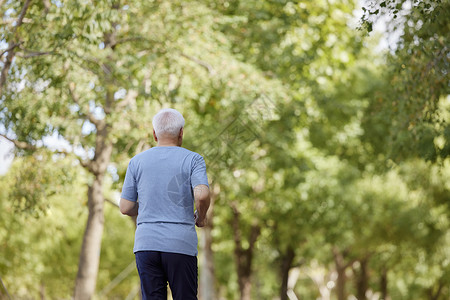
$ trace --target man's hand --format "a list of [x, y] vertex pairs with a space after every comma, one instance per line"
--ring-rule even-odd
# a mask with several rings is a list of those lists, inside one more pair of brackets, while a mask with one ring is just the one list
[[202, 227], [206, 226], [207, 222], [207, 218], [205, 217], [201, 222], [199, 219], [199, 215], [197, 210], [195, 210], [194, 215], [195, 223], [197, 227]]

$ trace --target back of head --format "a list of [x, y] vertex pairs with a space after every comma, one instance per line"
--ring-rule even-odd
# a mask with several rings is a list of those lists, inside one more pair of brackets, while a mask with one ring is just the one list
[[164, 135], [173, 137], [177, 137], [180, 131], [180, 129], [184, 127], [185, 121], [181, 113], [174, 109], [167, 108], [159, 111], [153, 118], [152, 123], [157, 137], [160, 137], [160, 135]]

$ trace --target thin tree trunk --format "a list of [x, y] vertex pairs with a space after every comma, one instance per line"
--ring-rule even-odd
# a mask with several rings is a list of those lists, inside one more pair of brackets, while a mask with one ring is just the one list
[[95, 291], [98, 270], [100, 258], [101, 243], [104, 225], [104, 204], [105, 200], [103, 194], [103, 178], [110, 160], [113, 147], [111, 143], [108, 139], [110, 129], [105, 120], [97, 120], [96, 125], [97, 130], [95, 158], [86, 165], [89, 171], [95, 176], [93, 182], [88, 189], [88, 208], [89, 212], [80, 255], [77, 278], [75, 285], [74, 300], [86, 300], [91, 299]]
[[95, 176], [93, 182], [88, 188], [88, 217], [79, 260], [78, 272], [75, 284], [74, 300], [86, 300], [91, 299], [95, 291], [98, 270], [99, 266], [101, 245], [104, 223], [104, 204], [105, 200], [103, 194], [103, 178], [110, 160], [113, 146], [108, 140], [109, 128], [105, 121], [103, 120], [96, 123], [97, 132], [96, 141], [96, 149], [94, 159], [84, 166]]
[[104, 206], [104, 201], [102, 191], [102, 186], [103, 176], [97, 176], [92, 184], [88, 189], [88, 205], [89, 211], [87, 223], [83, 238], [82, 248], [80, 255], [78, 271], [75, 287], [74, 300], [87, 300], [91, 298], [95, 291], [98, 270], [100, 258], [101, 243], [104, 225], [104, 216], [103, 212]]
[[237, 208], [235, 204], [231, 204], [233, 211], [233, 215], [234, 217], [232, 221], [233, 232], [235, 244], [235, 259], [237, 271], [238, 278], [238, 282], [240, 293], [240, 300], [251, 300], [251, 282], [252, 268], [253, 254], [254, 246], [260, 234], [260, 229], [259, 225], [255, 224], [251, 225], [250, 234], [248, 240], [249, 247], [245, 250], [242, 246], [242, 234], [239, 225], [240, 217], [240, 213]]
[[[91, 123], [95, 125], [97, 131], [95, 145], [95, 154], [93, 160], [83, 165], [90, 173], [95, 176], [93, 184], [88, 189], [88, 206], [89, 212], [79, 261], [78, 272], [75, 285], [74, 300], [90, 300], [95, 291], [100, 258], [101, 245], [104, 226], [104, 204], [105, 200], [103, 194], [103, 179], [110, 161], [113, 147], [109, 137], [111, 126], [108, 122], [108, 118], [114, 111], [114, 91], [112, 67], [114, 60], [108, 55], [108, 60], [102, 64], [103, 78], [103, 83], [105, 87], [105, 101], [103, 107], [105, 115], [104, 119], [98, 119], [90, 111], [84, 112]], [[112, 22], [112, 31], [104, 33], [104, 41], [105, 47], [113, 51], [116, 45], [116, 24]], [[120, 0], [112, 4], [111, 8], [117, 10], [120, 6]], [[76, 95], [72, 95], [73, 101], [78, 102]]]
[[213, 254], [211, 246], [212, 244], [212, 226], [208, 225], [202, 229], [202, 236], [201, 251], [202, 249], [201, 264], [202, 268], [200, 276], [200, 299], [205, 300], [215, 300], [214, 277], [214, 271]]
[[240, 286], [241, 286], [241, 300], [250, 300], [251, 298], [251, 289], [252, 285], [251, 282], [251, 278], [250, 276], [246, 276], [242, 278]]
[[354, 270], [355, 275], [357, 275], [356, 281], [357, 297], [358, 300], [367, 300], [366, 294], [368, 287], [368, 281], [369, 279], [367, 267], [368, 263], [368, 258], [363, 258], [365, 259], [360, 260], [360, 269], [358, 270]]
[[388, 295], [388, 282], [387, 271], [384, 267], [382, 270], [380, 281], [380, 284], [381, 300], [389, 300], [390, 298]]
[[[0, 275], [0, 284], [1, 282], [0, 291], [0, 297], [1, 295], [0, 299], [3, 299], [3, 296], [5, 295], [4, 299], [6, 299], [6, 295], [8, 298], [9, 299], [11, 299], [11, 297], [5, 285], [4, 284], [2, 279]], [[6, 291], [5, 292], [5, 293], [6, 294], [3, 294], [2, 290]], [[8, 240], [7, 238], [6, 240]]]
[[45, 294], [46, 294], [45, 290], [45, 286], [43, 282], [41, 282], [40, 287], [40, 300], [44, 300], [46, 299]]
[[80, 161], [82, 164], [94, 177], [93, 183], [88, 188], [88, 217], [83, 239], [80, 255], [77, 276], [75, 284], [74, 297], [75, 300], [86, 300], [91, 299], [95, 291], [97, 276], [99, 265], [102, 236], [104, 227], [104, 204], [105, 200], [103, 194], [103, 180], [110, 160], [113, 147], [111, 143], [108, 139], [110, 129], [105, 120], [100, 120], [94, 119], [92, 115], [90, 118], [95, 124], [97, 129], [95, 153], [93, 160], [86, 162]]
[[200, 276], [200, 290], [199, 295], [202, 300], [215, 300], [214, 269], [214, 264], [212, 247], [213, 237], [212, 239], [213, 221], [213, 216], [214, 204], [216, 196], [217, 195], [213, 189], [212, 193], [210, 207], [207, 214], [207, 225], [201, 231], [202, 235], [201, 244], [201, 249], [202, 253], [201, 260], [201, 264], [202, 268]]
[[333, 251], [334, 260], [337, 274], [338, 274], [337, 278], [336, 287], [336, 292], [338, 300], [347, 300], [346, 287], [347, 278], [346, 273], [346, 269], [354, 262], [352, 261], [345, 263], [345, 250], [342, 254], [337, 248], [334, 248]]
[[295, 257], [295, 252], [293, 248], [289, 246], [288, 247], [285, 254], [283, 255], [280, 270], [282, 281], [281, 279], [280, 296], [280, 300], [288, 300], [288, 286], [289, 272], [292, 266], [293, 261]]
[[429, 299], [432, 300], [438, 300], [441, 294], [442, 290], [444, 286], [445, 285], [441, 282], [439, 282], [438, 288], [435, 294], [433, 291], [433, 287], [432, 286], [429, 290]]
[[345, 289], [346, 281], [345, 269], [337, 265], [336, 266], [336, 270], [338, 275], [337, 280], [336, 287], [336, 291], [338, 300], [346, 300], [346, 293]]

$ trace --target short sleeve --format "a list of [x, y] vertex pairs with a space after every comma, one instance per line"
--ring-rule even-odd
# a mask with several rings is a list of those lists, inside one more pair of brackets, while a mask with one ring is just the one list
[[122, 190], [121, 198], [131, 201], [137, 201], [138, 193], [137, 195], [137, 190], [136, 179], [134, 173], [135, 171], [133, 167], [132, 161], [131, 160], [128, 166]]
[[191, 184], [192, 188], [196, 188], [194, 187], [201, 184], [209, 186], [208, 181], [206, 170], [206, 165], [204, 160], [202, 156], [198, 155], [194, 160], [193, 166], [191, 172]]

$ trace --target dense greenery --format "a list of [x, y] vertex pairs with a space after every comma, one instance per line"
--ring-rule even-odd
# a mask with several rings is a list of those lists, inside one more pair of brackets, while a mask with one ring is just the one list
[[[184, 146], [205, 156], [213, 197], [209, 227], [200, 230], [200, 295], [201, 299], [296, 299], [391, 299], [447, 299], [450, 295], [450, 102], [448, 78], [450, 1], [373, 1], [360, 8], [357, 1], [190, 0], [158, 1], [127, 0], [75, 1], [27, 1], [0, 0], [1, 27], [0, 136], [14, 143], [15, 159], [7, 174], [0, 178], [0, 280], [0, 300], [9, 296], [15, 299], [87, 299], [138, 299], [139, 280], [132, 260], [134, 221], [119, 214], [116, 204], [129, 158], [155, 144], [151, 136], [151, 118], [162, 106], [179, 109], [186, 118]], [[400, 37], [384, 54], [373, 51], [378, 41], [368, 33], [379, 18], [385, 22], [389, 33]], [[362, 11], [359, 31], [356, 11]], [[202, 285], [205, 273], [212, 285]]]

